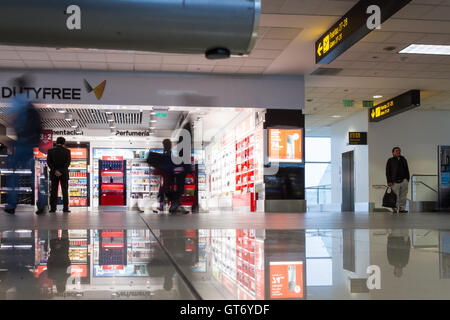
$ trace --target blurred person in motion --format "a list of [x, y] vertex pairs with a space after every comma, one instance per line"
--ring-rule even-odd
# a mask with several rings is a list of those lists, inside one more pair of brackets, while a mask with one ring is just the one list
[[56, 147], [52, 148], [48, 150], [47, 161], [48, 166], [50, 169], [51, 191], [50, 194], [50, 212], [52, 213], [56, 212], [57, 207], [57, 203], [58, 191], [59, 184], [61, 184], [61, 188], [63, 201], [63, 213], [70, 213], [69, 206], [69, 197], [68, 193], [69, 173], [69, 168], [71, 161], [71, 157], [70, 150], [65, 147], [66, 140], [62, 137], [58, 137], [56, 141]]
[[163, 145], [163, 154], [161, 155], [150, 151], [147, 161], [149, 165], [155, 168], [154, 174], [161, 176], [161, 181], [158, 193], [158, 203], [159, 201], [158, 211], [163, 213], [166, 200], [170, 201], [169, 213], [174, 214], [178, 211], [185, 213], [188, 213], [184, 208], [180, 207], [180, 198], [183, 193], [186, 174], [185, 166], [183, 164], [179, 165], [175, 165], [172, 160], [172, 143], [170, 139], [164, 139], [162, 143]]
[[394, 229], [389, 232], [387, 244], [387, 256], [389, 264], [394, 267], [394, 275], [397, 277], [401, 277], [403, 274], [403, 268], [407, 265], [409, 261], [411, 242], [409, 234], [409, 230], [403, 229]]
[[57, 292], [59, 294], [63, 294], [66, 290], [66, 286], [67, 280], [70, 276], [70, 272], [68, 270], [71, 265], [71, 262], [69, 256], [69, 245], [68, 230], [63, 230], [60, 238], [57, 230], [52, 230], [54, 231], [50, 231], [50, 251], [47, 263], [47, 275], [49, 279], [51, 279], [56, 286]]
[[[7, 203], [4, 210], [10, 214], [14, 214], [18, 203], [18, 195], [17, 190], [19, 177], [14, 171], [17, 169], [29, 169], [33, 171], [33, 149], [39, 145], [40, 137], [42, 129], [41, 117], [36, 107], [30, 101], [24, 92], [24, 88], [31, 88], [31, 78], [27, 74], [20, 77], [13, 79], [12, 83], [17, 93], [13, 99], [12, 105], [8, 112], [10, 123], [16, 133], [17, 139], [13, 144], [12, 155], [9, 160], [9, 168], [13, 170], [9, 178], [8, 185], [10, 190], [7, 195]], [[40, 214], [44, 213], [45, 209], [39, 193], [39, 198], [37, 203], [38, 209], [35, 214]]]

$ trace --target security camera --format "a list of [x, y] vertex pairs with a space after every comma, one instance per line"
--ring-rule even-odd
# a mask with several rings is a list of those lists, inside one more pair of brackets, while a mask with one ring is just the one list
[[206, 58], [211, 60], [226, 59], [230, 57], [230, 50], [229, 50], [225, 48], [212, 48], [214, 49], [210, 49], [205, 52], [205, 56]]

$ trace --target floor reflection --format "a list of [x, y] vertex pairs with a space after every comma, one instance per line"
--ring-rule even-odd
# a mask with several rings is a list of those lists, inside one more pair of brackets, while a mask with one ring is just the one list
[[103, 230], [12, 230], [0, 232], [0, 299], [192, 299], [192, 296], [178, 276], [173, 267], [149, 230], [138, 230], [107, 229]]
[[450, 231], [442, 230], [402, 229], [374, 230], [363, 229], [297, 230], [214, 229], [184, 230], [146, 230], [102, 229], [98, 230], [6, 230], [0, 232], [0, 299], [193, 299], [194, 295], [183, 279], [187, 280], [203, 299], [271, 300], [289, 299], [450, 299]]

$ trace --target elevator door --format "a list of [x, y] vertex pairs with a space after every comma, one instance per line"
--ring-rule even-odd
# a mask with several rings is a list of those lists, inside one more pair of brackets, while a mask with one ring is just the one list
[[347, 211], [354, 212], [354, 152], [350, 151], [342, 154], [342, 203], [341, 208], [342, 212]]

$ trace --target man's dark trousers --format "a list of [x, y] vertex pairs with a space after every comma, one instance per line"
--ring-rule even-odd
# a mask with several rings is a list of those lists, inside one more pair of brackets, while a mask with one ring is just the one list
[[69, 180], [69, 176], [68, 174], [64, 174], [58, 177], [54, 174], [51, 174], [50, 177], [51, 182], [50, 203], [50, 210], [52, 211], [56, 211], [57, 203], [58, 192], [58, 188], [59, 184], [61, 184], [61, 188], [63, 200], [63, 210], [65, 211], [69, 210], [68, 184]]

